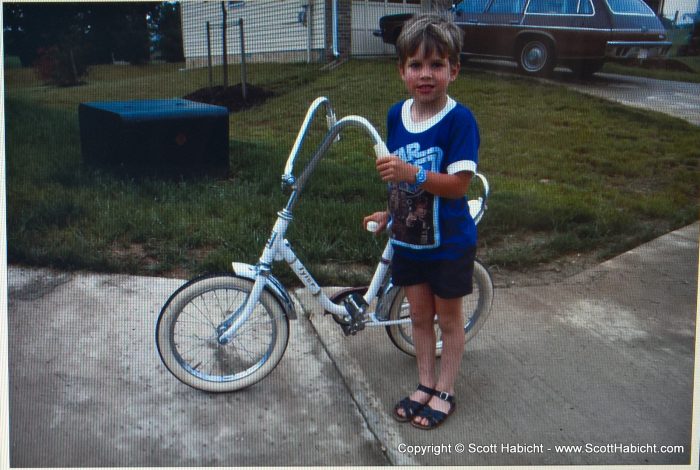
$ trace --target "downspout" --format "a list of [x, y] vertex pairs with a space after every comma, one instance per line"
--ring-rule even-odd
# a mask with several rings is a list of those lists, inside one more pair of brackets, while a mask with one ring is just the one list
[[310, 1], [306, 8], [307, 35], [307, 55], [306, 60], [309, 65], [311, 62], [311, 52], [313, 39], [312, 24], [313, 13], [312, 10], [312, 4]]
[[332, 11], [332, 23], [333, 45], [333, 54], [335, 58], [338, 58], [340, 54], [338, 47], [338, 0], [333, 0]]

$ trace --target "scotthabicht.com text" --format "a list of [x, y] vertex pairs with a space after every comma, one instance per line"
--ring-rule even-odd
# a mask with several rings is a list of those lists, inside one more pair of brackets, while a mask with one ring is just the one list
[[570, 445], [548, 445], [533, 443], [491, 443], [487, 444], [467, 443], [419, 445], [413, 445], [402, 443], [397, 446], [398, 453], [414, 455], [429, 455], [438, 456], [442, 454], [543, 454], [547, 453], [568, 454], [679, 454], [685, 452], [685, 447], [681, 445], [644, 444], [636, 443], [619, 443], [597, 444], [590, 443]]

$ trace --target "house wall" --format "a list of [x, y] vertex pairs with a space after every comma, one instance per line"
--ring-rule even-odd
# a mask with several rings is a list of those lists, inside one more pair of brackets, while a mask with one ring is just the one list
[[[449, 0], [248, 0], [234, 2], [226, 0], [227, 22], [227, 53], [230, 63], [240, 59], [240, 42], [238, 20], [242, 17], [244, 26], [246, 59], [251, 62], [307, 62], [330, 61], [355, 56], [394, 55], [394, 47], [384, 43], [372, 33], [378, 29], [380, 16], [391, 14], [426, 11], [439, 7]], [[222, 64], [222, 18], [221, 1], [187, 1], [181, 3], [184, 54], [187, 68], [207, 66], [209, 48], [213, 65]], [[299, 20], [305, 5], [309, 5], [311, 13], [304, 24]], [[210, 26], [210, 49], [207, 45], [207, 21]], [[337, 38], [334, 43], [334, 20], [337, 16]]]
[[[322, 60], [325, 56], [326, 19], [325, 6], [326, 0], [250, 0], [238, 2], [222, 2], [226, 5], [227, 17], [226, 51], [230, 62], [240, 59], [240, 46], [239, 19], [243, 19], [246, 59], [251, 62], [297, 62]], [[222, 14], [221, 2], [213, 1], [188, 1], [181, 3], [184, 54], [187, 68], [207, 66], [208, 48], [210, 50], [212, 64], [221, 64], [223, 47]], [[303, 24], [300, 20], [300, 15], [304, 10], [303, 6], [309, 4], [311, 13]], [[207, 21], [210, 29], [209, 48], [207, 44]]]

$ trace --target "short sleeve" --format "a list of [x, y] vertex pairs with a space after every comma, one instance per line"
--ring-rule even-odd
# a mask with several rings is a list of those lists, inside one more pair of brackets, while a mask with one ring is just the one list
[[466, 171], [476, 173], [478, 162], [478, 151], [480, 143], [480, 136], [478, 126], [473, 115], [466, 107], [458, 106], [455, 110], [449, 127], [448, 146], [446, 154], [445, 167], [445, 172], [449, 174], [454, 174], [462, 171]]

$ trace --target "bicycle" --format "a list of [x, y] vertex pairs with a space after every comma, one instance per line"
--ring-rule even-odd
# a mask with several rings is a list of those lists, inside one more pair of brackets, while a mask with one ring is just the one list
[[[319, 161], [346, 127], [358, 127], [365, 130], [371, 137], [377, 157], [390, 153], [376, 130], [365, 118], [353, 115], [337, 120], [328, 98], [320, 97], [311, 104], [289, 155], [282, 178], [282, 190], [291, 190], [287, 204], [279, 213], [257, 265], [232, 262], [233, 273], [209, 274], [188, 281], [171, 295], [160, 312], [156, 327], [156, 341], [159, 354], [167, 369], [180, 381], [196, 389], [211, 392], [227, 392], [239, 390], [252, 385], [270, 374], [284, 355], [289, 337], [289, 320], [297, 319], [294, 303], [288, 291], [271, 273], [273, 261], [285, 261], [314, 298], [339, 325], [346, 335], [354, 335], [368, 327], [385, 327], [389, 337], [395, 346], [406, 354], [415, 355], [408, 306], [403, 289], [392, 285], [389, 266], [393, 251], [391, 241], [387, 242], [369, 286], [344, 290], [328, 297], [296, 255], [284, 235], [293, 219], [292, 211], [305, 185]], [[464, 298], [464, 329], [467, 342], [475, 336], [489, 315], [493, 299], [493, 285], [490, 273], [480, 261], [475, 260], [472, 294]], [[321, 106], [325, 107], [328, 131], [298, 179], [293, 174], [294, 164], [315, 114]], [[468, 201], [469, 210], [477, 224], [486, 212], [489, 189], [487, 178], [477, 173], [477, 179], [481, 184], [481, 196]], [[441, 355], [442, 343], [436, 321], [437, 355]]]

